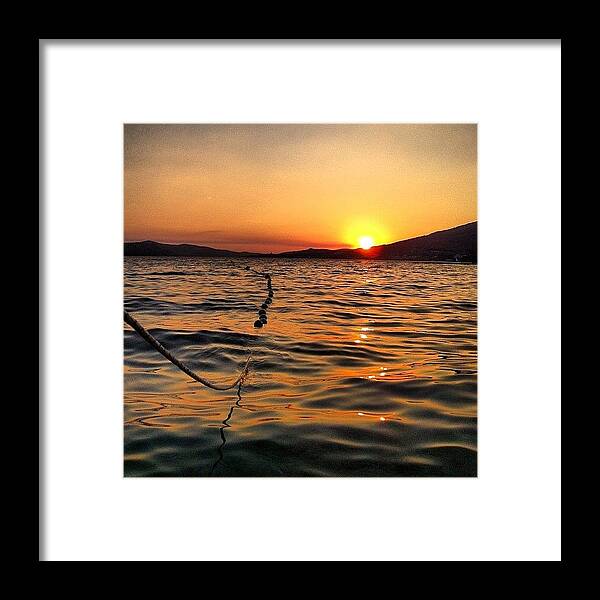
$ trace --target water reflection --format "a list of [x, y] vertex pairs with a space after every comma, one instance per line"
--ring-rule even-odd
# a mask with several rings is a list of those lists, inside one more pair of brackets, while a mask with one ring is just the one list
[[234, 404], [231, 406], [227, 416], [223, 421], [220, 430], [221, 443], [217, 450], [218, 456], [210, 471], [210, 475], [211, 477], [219, 464], [223, 461], [224, 455], [224, 450], [226, 443], [225, 429], [232, 426], [228, 423], [232, 417], [236, 407], [240, 407], [241, 397], [241, 386], [239, 386], [237, 390], [237, 398]]

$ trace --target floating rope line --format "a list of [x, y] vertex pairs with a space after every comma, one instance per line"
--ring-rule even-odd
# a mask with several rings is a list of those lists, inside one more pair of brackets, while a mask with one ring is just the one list
[[254, 273], [263, 277], [267, 280], [267, 284], [268, 296], [263, 303], [258, 311], [259, 318], [254, 322], [254, 328], [260, 328], [267, 324], [267, 310], [273, 299], [273, 291], [272, 286], [271, 275], [267, 272], [261, 272], [246, 266], [246, 270], [252, 271]]
[[222, 391], [228, 390], [238, 386], [238, 393], [242, 385], [248, 375], [251, 356], [249, 356], [239, 377], [232, 383], [228, 385], [217, 385], [202, 377], [194, 372], [174, 356], [157, 340], [130, 314], [124, 309], [124, 321], [134, 329], [143, 339], [177, 367], [193, 379], [211, 389]]

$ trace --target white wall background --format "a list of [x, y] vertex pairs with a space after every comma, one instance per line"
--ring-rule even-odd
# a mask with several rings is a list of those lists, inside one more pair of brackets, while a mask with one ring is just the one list
[[[556, 44], [389, 44], [367, 45], [122, 44], [45, 42], [41, 49], [45, 71], [44, 144], [45, 168], [45, 430], [45, 559], [59, 560], [560, 560], [560, 251], [561, 121], [560, 45]], [[479, 479], [123, 479], [122, 360], [122, 124], [126, 122], [479, 122], [480, 364]], [[99, 337], [93, 342], [81, 334], [80, 322], [92, 322]]]

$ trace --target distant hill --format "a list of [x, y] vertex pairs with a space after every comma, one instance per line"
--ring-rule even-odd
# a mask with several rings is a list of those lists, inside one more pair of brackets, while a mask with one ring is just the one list
[[212, 257], [255, 256], [253, 253], [239, 252], [217, 249], [205, 246], [200, 246], [189, 244], [168, 244], [151, 241], [143, 241], [139, 242], [125, 242], [124, 247], [124, 254], [127, 256], [191, 256]]
[[151, 241], [135, 242], [126, 242], [124, 252], [126, 256], [171, 256], [244, 257], [321, 258], [350, 259], [358, 258], [403, 260], [412, 261], [443, 261], [477, 263], [477, 221], [457, 227], [385, 245], [375, 246], [368, 250], [358, 249], [338, 249], [334, 250], [313, 248], [276, 254], [265, 254], [214, 249], [210, 247], [187, 244], [165, 244]]
[[473, 222], [450, 229], [436, 232], [430, 234], [393, 243], [381, 247], [381, 258], [391, 259], [420, 260], [458, 260], [462, 262], [477, 262], [477, 222]]

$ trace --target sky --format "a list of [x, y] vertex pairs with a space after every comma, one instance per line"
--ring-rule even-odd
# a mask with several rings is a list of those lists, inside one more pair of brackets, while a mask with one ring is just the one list
[[477, 220], [477, 126], [473, 124], [410, 124], [342, 125], [336, 124], [188, 125], [125, 124], [124, 135], [125, 241], [152, 240], [167, 243], [189, 243], [233, 250], [276, 252], [307, 248], [329, 248], [358, 247], [368, 237], [375, 244], [386, 244]]

